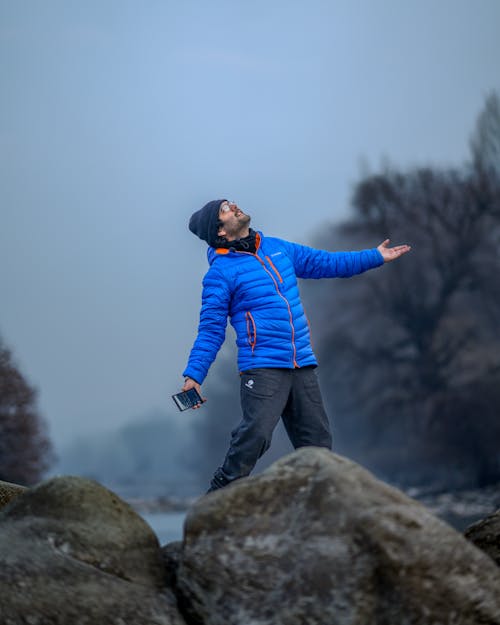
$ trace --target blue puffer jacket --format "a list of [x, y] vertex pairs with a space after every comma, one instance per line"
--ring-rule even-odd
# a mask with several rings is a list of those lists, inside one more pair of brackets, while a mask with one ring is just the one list
[[238, 364], [240, 371], [256, 368], [292, 368], [317, 364], [311, 345], [308, 321], [300, 300], [297, 278], [320, 278], [349, 277], [383, 264], [383, 257], [376, 248], [357, 252], [329, 252], [315, 249], [257, 233], [257, 250], [255, 254], [210, 248], [208, 254], [210, 267], [203, 281], [202, 305], [198, 333], [183, 375], [202, 383], [224, 340], [228, 315], [235, 330], [238, 349]]

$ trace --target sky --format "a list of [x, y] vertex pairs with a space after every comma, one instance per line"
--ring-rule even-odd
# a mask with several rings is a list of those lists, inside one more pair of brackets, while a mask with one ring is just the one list
[[145, 419], [153, 410], [175, 411], [170, 396], [182, 386], [182, 373], [196, 332], [203, 274], [206, 270], [206, 246], [186, 228], [190, 215], [209, 200], [225, 197], [236, 201], [264, 233], [308, 244], [323, 226], [347, 217], [351, 192], [364, 167], [376, 172], [386, 160], [402, 169], [417, 165], [457, 166], [467, 160], [469, 138], [488, 92], [500, 89], [500, 2], [496, 0], [255, 0], [248, 2], [233, 0], [85, 0], [0, 0], [0, 333], [29, 382], [38, 389], [38, 403], [57, 449], [77, 437]]

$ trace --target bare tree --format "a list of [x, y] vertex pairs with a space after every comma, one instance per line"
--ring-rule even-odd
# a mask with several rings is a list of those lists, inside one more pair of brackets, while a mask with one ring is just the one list
[[[301, 288], [312, 328], [313, 346], [319, 357], [322, 386], [333, 423], [335, 449], [358, 459], [386, 477], [400, 483], [437, 482], [449, 486], [490, 483], [500, 478], [500, 339], [497, 328], [500, 311], [500, 191], [500, 104], [497, 94], [489, 94], [471, 139], [472, 162], [456, 169], [418, 168], [403, 172], [388, 166], [382, 173], [365, 177], [354, 189], [351, 217], [340, 225], [324, 228], [314, 243], [317, 247], [334, 250], [372, 247], [390, 235], [394, 243], [411, 243], [414, 251], [398, 262], [349, 280], [303, 281]], [[196, 427], [201, 456], [194, 461], [204, 481], [222, 459], [229, 442], [229, 432], [239, 418], [235, 367], [224, 357], [216, 364], [206, 388], [209, 400]], [[280, 431], [265, 461], [291, 449]]]
[[484, 107], [478, 118], [475, 129], [470, 142], [473, 158], [475, 171], [484, 174], [489, 178], [500, 179], [500, 98], [496, 92], [492, 92], [487, 96]]
[[323, 367], [324, 386], [335, 415], [339, 444], [401, 481], [407, 481], [404, 471], [411, 459], [425, 481], [442, 469], [449, 479], [486, 483], [500, 478], [499, 448], [500, 433], [500, 341], [497, 328], [500, 306], [499, 272], [500, 226], [499, 178], [500, 112], [497, 96], [489, 96], [471, 142], [473, 149], [473, 165], [457, 169], [418, 168], [404, 173], [389, 167], [381, 174], [367, 177], [356, 186], [353, 197], [353, 216], [330, 232], [330, 242], [353, 248], [372, 246], [391, 233], [394, 243], [411, 243], [413, 252], [399, 262], [343, 284], [307, 290], [310, 309], [321, 307], [322, 315], [310, 315], [320, 323], [318, 350]]
[[0, 340], [0, 479], [25, 485], [29, 485], [37, 482], [50, 465], [53, 459], [52, 447], [47, 434], [46, 424], [38, 412], [36, 405], [36, 391], [26, 380], [13, 361], [11, 353]]

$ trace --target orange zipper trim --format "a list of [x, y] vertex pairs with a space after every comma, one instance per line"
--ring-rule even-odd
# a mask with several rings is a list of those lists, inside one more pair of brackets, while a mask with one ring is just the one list
[[[256, 346], [257, 336], [256, 325], [252, 314], [248, 311], [245, 316], [246, 316], [248, 342], [251, 347], [252, 355]], [[250, 325], [251, 324], [253, 333], [251, 332]]]
[[279, 279], [280, 283], [283, 283], [283, 280], [279, 272], [268, 255], [266, 258], [269, 263]]

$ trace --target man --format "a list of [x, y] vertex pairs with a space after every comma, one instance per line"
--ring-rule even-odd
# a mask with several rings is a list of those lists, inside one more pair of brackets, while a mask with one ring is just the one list
[[241, 396], [242, 420], [232, 433], [230, 446], [223, 463], [215, 472], [210, 484], [209, 493], [249, 474], [259, 458], [269, 447], [273, 431], [280, 417], [294, 448], [311, 445], [331, 448], [332, 442], [329, 421], [324, 409], [315, 369], [317, 364], [311, 345], [308, 321], [300, 301], [297, 278], [318, 278], [349, 277], [398, 258], [410, 250], [407, 244], [389, 248], [389, 239], [371, 250], [332, 253], [269, 237], [250, 229], [250, 217], [233, 202], [224, 199], [212, 201], [191, 216], [189, 229], [209, 245], [208, 256], [210, 267], [203, 281], [202, 305], [198, 333], [185, 370], [183, 391], [194, 388], [201, 394], [201, 385], [224, 340], [228, 315], [236, 332], [238, 351], [238, 364], [241, 375]]

